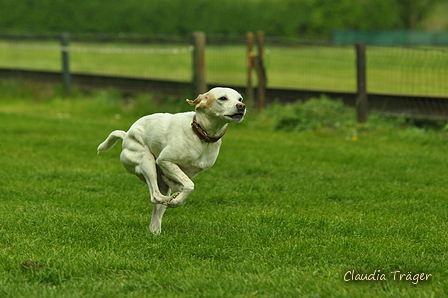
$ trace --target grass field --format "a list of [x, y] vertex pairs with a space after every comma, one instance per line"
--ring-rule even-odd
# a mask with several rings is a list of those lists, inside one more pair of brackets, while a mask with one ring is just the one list
[[[269, 87], [320, 90], [356, 91], [355, 47], [302, 46], [294, 47], [266, 45], [266, 65]], [[369, 92], [401, 94], [448, 96], [448, 50], [438, 48], [414, 48], [368, 47], [367, 54], [367, 87]], [[71, 53], [71, 71], [81, 73], [119, 75], [174, 80], [191, 81], [192, 76], [190, 51], [174, 55], [164, 54], [145, 54], [137, 52], [143, 49], [185, 49], [190, 45], [134, 45], [112, 44], [90, 44], [72, 43], [73, 47], [83, 48], [85, 51]], [[237, 45], [219, 46], [207, 46], [206, 54], [207, 78], [209, 82], [217, 84], [231, 84], [246, 85], [246, 47]], [[10, 42], [0, 41], [0, 67], [4, 67], [46, 70], [61, 70], [60, 53], [56, 50], [36, 50], [35, 46], [58, 46], [53, 42]], [[98, 49], [124, 49], [129, 52], [120, 54], [114, 53], [107, 54], [94, 52]]]
[[[33, 86], [2, 83], [0, 106], [0, 297], [442, 297], [448, 295], [447, 271], [448, 232], [447, 135], [443, 132], [420, 129], [413, 126], [371, 123], [358, 129], [356, 138], [349, 138], [338, 130], [325, 130], [291, 133], [258, 128], [263, 116], [250, 113], [244, 123], [232, 125], [224, 138], [221, 153], [215, 166], [195, 179], [196, 188], [183, 207], [166, 211], [162, 235], [154, 236], [148, 230], [151, 209], [147, 187], [125, 171], [119, 161], [119, 146], [104, 154], [96, 156], [96, 146], [114, 129], [126, 129], [141, 115], [158, 111], [177, 112], [190, 106], [170, 98], [170, 105], [151, 105], [151, 96], [141, 96], [131, 104], [112, 91], [62, 98], [57, 91], [44, 86]], [[357, 274], [385, 274], [386, 281], [352, 281], [352, 269]], [[428, 280], [416, 280], [420, 273], [428, 274]]]

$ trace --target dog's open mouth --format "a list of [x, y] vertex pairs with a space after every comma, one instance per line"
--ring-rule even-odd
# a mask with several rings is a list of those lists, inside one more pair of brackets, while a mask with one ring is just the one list
[[244, 113], [235, 113], [237, 114], [230, 115], [226, 115], [226, 117], [228, 117], [232, 119], [234, 121], [241, 121], [244, 116]]

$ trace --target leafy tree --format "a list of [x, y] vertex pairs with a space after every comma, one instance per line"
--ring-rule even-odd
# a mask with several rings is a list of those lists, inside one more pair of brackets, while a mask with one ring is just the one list
[[443, 0], [396, 0], [399, 6], [399, 9], [398, 13], [399, 17], [405, 29], [416, 29], [419, 23], [425, 19], [431, 11], [434, 6]]
[[376, 30], [399, 29], [415, 29], [430, 12], [434, 5], [445, 0], [275, 0], [153, 0], [149, 1], [133, 0], [21, 0], [0, 0], [0, 31], [56, 32], [67, 31], [74, 33], [87, 32], [112, 33], [130, 33], [184, 35], [196, 30], [201, 30], [211, 34], [223, 34], [242, 35], [249, 31], [264, 30], [267, 35], [278, 36], [327, 36], [335, 29], [357, 29]]

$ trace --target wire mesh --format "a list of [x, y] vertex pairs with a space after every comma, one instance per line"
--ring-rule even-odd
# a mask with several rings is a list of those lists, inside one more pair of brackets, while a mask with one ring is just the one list
[[422, 48], [400, 47], [367, 47], [367, 87], [369, 92], [406, 95], [435, 96], [448, 96], [448, 49], [440, 48]]
[[355, 52], [353, 47], [339, 47], [316, 45], [282, 46], [275, 46], [271, 45], [267, 47], [266, 63], [266, 67], [268, 75], [268, 86], [273, 87], [296, 89], [331, 91], [338, 91], [353, 92], [356, 88], [356, 75]]
[[[187, 82], [192, 81], [192, 48], [189, 37], [161, 40], [138, 37], [128, 40], [110, 37], [106, 40], [93, 36], [87, 38], [78, 38], [73, 40], [68, 48], [70, 56], [70, 69], [74, 73], [117, 76]], [[285, 41], [281, 39], [267, 39], [264, 53], [268, 87], [303, 90], [356, 92], [356, 58], [354, 46], [338, 46]], [[369, 93], [404, 95], [414, 95], [448, 97], [448, 49], [429, 47], [389, 47], [367, 46], [367, 88]], [[221, 85], [245, 85], [247, 81], [247, 47], [244, 36], [235, 38], [207, 36], [206, 61], [206, 76], [208, 84]], [[0, 67], [36, 70], [61, 71], [61, 48], [59, 40], [47, 37], [41, 41], [35, 38], [0, 40]], [[255, 43], [254, 52], [258, 52]], [[256, 74], [253, 78], [256, 85]]]
[[191, 82], [192, 66], [191, 53], [193, 49], [189, 43], [181, 44], [140, 44], [71, 42], [68, 48], [61, 47], [58, 41], [0, 41], [0, 67], [52, 71], [61, 71], [61, 50], [68, 50], [70, 57], [70, 70], [75, 73], [119, 76], [157, 79]]
[[23, 40], [17, 41], [0, 41], [0, 67], [9, 68], [29, 69], [34, 70], [46, 70], [59, 71], [61, 68], [61, 55], [60, 44], [56, 41], [43, 41]]
[[192, 68], [191, 55], [192, 47], [188, 44], [183, 46], [166, 44], [162, 45], [149, 45], [145, 44], [133, 45], [111, 44], [85, 44], [73, 43], [73, 49], [70, 53], [71, 67], [73, 72], [82, 73], [120, 76], [169, 80], [182, 81], [191, 81]]

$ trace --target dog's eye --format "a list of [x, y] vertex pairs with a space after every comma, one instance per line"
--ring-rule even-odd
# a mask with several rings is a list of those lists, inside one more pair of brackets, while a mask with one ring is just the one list
[[223, 96], [217, 99], [224, 101], [227, 100], [227, 97]]
[[243, 98], [239, 98], [239, 101], [242, 102], [243, 100]]

